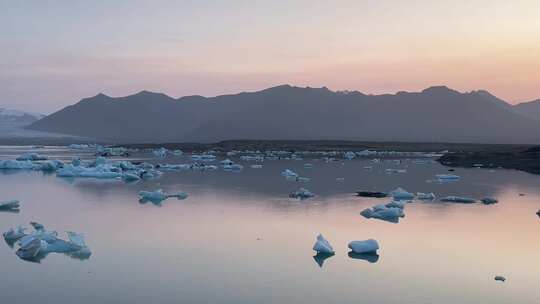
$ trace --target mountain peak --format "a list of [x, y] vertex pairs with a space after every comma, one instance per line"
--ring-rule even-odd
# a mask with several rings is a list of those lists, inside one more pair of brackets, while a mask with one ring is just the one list
[[422, 93], [430, 93], [434, 94], [449, 93], [453, 94], [458, 93], [460, 93], [456, 91], [452, 89], [451, 89], [444, 85], [441, 85], [437, 86], [432, 86], [427, 88], [422, 91]]

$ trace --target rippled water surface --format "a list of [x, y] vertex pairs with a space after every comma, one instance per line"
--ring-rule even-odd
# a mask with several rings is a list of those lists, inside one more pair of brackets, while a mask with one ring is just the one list
[[[21, 213], [0, 213], [0, 231], [32, 221], [40, 222], [51, 230], [83, 232], [93, 253], [88, 260], [80, 261], [61, 254], [50, 254], [38, 264], [21, 260], [7, 244], [0, 245], [0, 288], [2, 303], [412, 303], [540, 303], [540, 218], [535, 214], [540, 207], [540, 176], [509, 170], [455, 169], [462, 179], [454, 183], [429, 182], [436, 175], [449, 169], [436, 163], [420, 165], [407, 160], [400, 165], [390, 162], [373, 164], [367, 159], [328, 163], [314, 160], [295, 161], [291, 160], [265, 161], [262, 169], [252, 169], [246, 161], [243, 172], [165, 172], [161, 178], [132, 184], [122, 182], [87, 179], [64, 179], [34, 171], [0, 171], [0, 201], [15, 199], [21, 200]], [[479, 198], [490, 196], [500, 199], [496, 205], [415, 202], [406, 206], [405, 217], [397, 224], [364, 218], [358, 214], [363, 209], [389, 200], [354, 197], [354, 191], [360, 189], [387, 191], [400, 186], [412, 192], [434, 192], [437, 196], [458, 195]], [[161, 207], [138, 203], [137, 193], [141, 190], [155, 190], [161, 188], [167, 192], [184, 191], [191, 195], [185, 200], [168, 199]], [[378, 259], [358, 259], [348, 255], [348, 241], [376, 238], [381, 246]], [[336, 255], [323, 261], [315, 259], [312, 248], [317, 233], [323, 233], [336, 249]], [[52, 158], [68, 160], [76, 155], [90, 158], [93, 154], [59, 148], [38, 149]], [[312, 179], [308, 184], [288, 181], [279, 173], [287, 167]], [[135, 155], [133, 159], [155, 162], [184, 163], [191, 162], [187, 156], [156, 160], [148, 153]], [[288, 193], [303, 186], [316, 194], [315, 198], [302, 201], [288, 199]], [[12, 159], [30, 148], [26, 147], [0, 147], [0, 159]], [[383, 171], [387, 168], [407, 168], [407, 173], [389, 175]], [[494, 281], [494, 275], [504, 275], [508, 280], [503, 283]], [[314, 165], [312, 169], [303, 168], [307, 161]], [[365, 170], [364, 166], [374, 166], [372, 171]]]

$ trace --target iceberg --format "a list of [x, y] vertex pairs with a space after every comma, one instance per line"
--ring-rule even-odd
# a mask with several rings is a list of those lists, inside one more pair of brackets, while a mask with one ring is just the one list
[[382, 204], [374, 206], [370, 208], [365, 209], [359, 213], [367, 219], [373, 218], [394, 223], [398, 223], [400, 218], [405, 216], [403, 209], [404, 209], [404, 202], [399, 202], [394, 201], [384, 205]]
[[289, 169], [284, 169], [286, 170], [282, 171], [281, 175], [287, 178], [292, 178], [296, 179], [299, 175], [293, 171]]
[[182, 200], [188, 198], [188, 194], [184, 192], [180, 192], [169, 194], [160, 189], [159, 189], [155, 191], [140, 191], [138, 195], [139, 195], [139, 202], [144, 203], [148, 202], [152, 202], [154, 204], [158, 205], [163, 201], [167, 199], [172, 197], [176, 197], [178, 200]]
[[63, 253], [69, 256], [75, 256], [79, 259], [86, 259], [90, 257], [91, 251], [85, 243], [83, 235], [71, 232], [66, 232], [69, 240], [65, 240], [58, 237], [58, 233], [54, 231], [49, 231], [45, 230], [44, 226], [38, 223], [32, 222], [31, 224], [35, 230], [29, 234], [25, 234], [24, 228], [18, 227], [3, 234], [6, 241], [17, 242], [19, 246], [16, 252], [17, 256], [22, 259], [34, 262], [38, 262], [50, 253]]
[[252, 169], [259, 169], [263, 168], [263, 165], [258, 164], [255, 164], [250, 166]]
[[377, 241], [373, 239], [367, 239], [369, 240], [359, 241], [352, 241], [348, 244], [348, 248], [350, 248], [351, 249], [353, 253], [360, 254], [372, 253], [376, 253], [379, 248], [379, 245]]
[[167, 155], [168, 150], [164, 148], [159, 148], [161, 149], [155, 150], [152, 152], [154, 156], [158, 157], [159, 158], [165, 158]]
[[45, 156], [43, 156], [36, 153], [26, 153], [16, 158], [17, 161], [43, 161], [49, 159]]
[[335, 254], [335, 252], [333, 248], [328, 241], [324, 238], [322, 234], [319, 234], [316, 239], [316, 241], [312, 249], [318, 253], [325, 254]]
[[0, 169], [7, 170], [33, 170], [35, 166], [33, 162], [28, 160], [23, 161], [13, 160], [0, 160]]
[[436, 197], [434, 193], [429, 193], [417, 192], [416, 196], [418, 200], [435, 200]]
[[440, 199], [442, 202], [446, 202], [463, 203], [477, 203], [477, 200], [475, 199], [465, 197], [453, 196], [447, 196]]
[[410, 200], [414, 199], [414, 194], [411, 193], [401, 188], [398, 188], [390, 192], [390, 194], [393, 198], [395, 200]]
[[498, 200], [494, 198], [486, 197], [487, 198], [483, 198], [480, 200], [483, 204], [488, 205], [494, 204], [498, 203]]
[[289, 197], [292, 198], [299, 199], [301, 200], [311, 198], [315, 196], [313, 193], [308, 190], [304, 188], [301, 188], [297, 191], [295, 191], [289, 194]]
[[385, 169], [385, 173], [390, 174], [400, 174], [407, 173], [407, 170], [405, 169], [401, 169], [387, 168], [389, 169]]
[[0, 202], [0, 211], [18, 211], [20, 207], [20, 202], [17, 200], [10, 200], [12, 201]]
[[505, 282], [506, 280], [506, 278], [502, 276], [495, 276], [494, 279], [496, 281]]
[[436, 177], [439, 182], [449, 182], [458, 181], [460, 178], [460, 176], [451, 174], [437, 174]]
[[344, 156], [346, 159], [351, 160], [355, 158], [356, 156], [356, 154], [354, 152], [350, 151], [349, 151], [345, 153]]

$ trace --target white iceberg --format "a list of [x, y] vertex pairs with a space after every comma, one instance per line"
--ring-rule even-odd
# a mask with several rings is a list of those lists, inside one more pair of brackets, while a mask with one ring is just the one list
[[382, 204], [374, 206], [371, 208], [364, 209], [360, 214], [368, 219], [373, 218], [395, 223], [399, 223], [399, 219], [405, 216], [403, 209], [404, 209], [404, 202], [394, 201], [384, 205]]
[[443, 202], [465, 203], [476, 203], [479, 202], [475, 199], [466, 197], [454, 196], [447, 196], [440, 199]]
[[439, 182], [449, 182], [458, 181], [460, 178], [460, 176], [451, 174], [437, 174], [436, 177]]
[[139, 197], [139, 201], [142, 203], [151, 202], [155, 204], [159, 204], [163, 201], [167, 199], [172, 197], [176, 197], [178, 200], [182, 200], [188, 198], [188, 194], [184, 192], [180, 192], [169, 194], [160, 189], [159, 189], [155, 191], [140, 191], [138, 195]]
[[16, 158], [17, 161], [41, 161], [49, 159], [45, 156], [40, 155], [36, 153], [26, 153]]
[[324, 238], [322, 234], [319, 234], [313, 247], [313, 250], [317, 252], [317, 253], [326, 254], [334, 254], [335, 252], [333, 248], [328, 241]]
[[376, 253], [379, 248], [379, 245], [377, 241], [373, 239], [367, 239], [369, 240], [361, 241], [352, 241], [348, 244], [348, 248], [350, 248], [351, 249], [353, 253], [359, 254], [370, 253]]
[[434, 193], [429, 193], [417, 192], [416, 196], [418, 200], [435, 200], [436, 197]]
[[301, 188], [297, 191], [295, 191], [289, 194], [289, 197], [291, 198], [302, 199], [300, 200], [311, 198], [315, 196], [313, 193], [308, 190], [304, 188]]
[[406, 191], [406, 190], [403, 189], [398, 187], [398, 188], [390, 192], [390, 194], [393, 198], [395, 200], [410, 200], [414, 199], [414, 194]]
[[299, 175], [293, 171], [289, 169], [285, 169], [285, 170], [281, 172], [281, 175], [287, 178], [292, 178], [296, 179]]

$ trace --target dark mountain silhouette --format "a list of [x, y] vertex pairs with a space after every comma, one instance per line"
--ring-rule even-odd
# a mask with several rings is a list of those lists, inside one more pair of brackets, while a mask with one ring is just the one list
[[303, 88], [283, 85], [260, 91], [213, 97], [189, 96], [176, 99], [163, 94], [144, 91], [130, 96], [114, 98], [102, 94], [81, 100], [78, 104], [67, 107], [32, 124], [29, 129], [83, 136], [122, 143], [131, 142], [211, 142], [234, 139], [256, 139], [313, 140], [318, 139], [380, 141], [509, 143], [540, 143], [539, 121], [517, 113], [512, 106], [485, 91], [461, 93], [442, 86], [431, 87], [420, 92], [377, 95], [366, 95], [359, 92], [335, 92], [325, 88]]
[[521, 114], [534, 119], [540, 120], [540, 99], [537, 100], [528, 102], [521, 103], [514, 106], [515, 111]]

